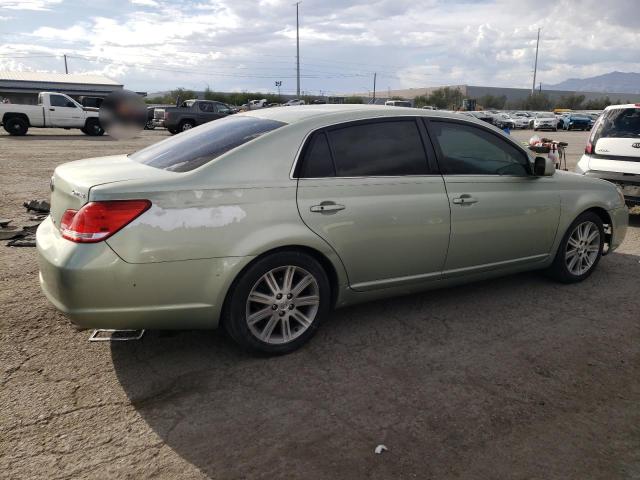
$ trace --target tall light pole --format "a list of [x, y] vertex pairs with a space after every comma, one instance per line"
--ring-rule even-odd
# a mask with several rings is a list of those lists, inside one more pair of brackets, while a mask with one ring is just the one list
[[64, 56], [65, 72], [67, 75], [68, 73], [67, 56], [66, 54], [62, 55]]
[[540, 34], [540, 28], [538, 28], [537, 39], [536, 50], [534, 68], [534, 73], [533, 77], [532, 90], [531, 89], [532, 96], [535, 92], [536, 82], [537, 69], [538, 57], [539, 46]]
[[377, 72], [374, 72], [373, 83], [373, 104], [375, 104], [376, 100], [376, 86]]
[[300, 97], [300, 61], [299, 38], [299, 3], [301, 2], [296, 2], [296, 54], [297, 76], [297, 97]]

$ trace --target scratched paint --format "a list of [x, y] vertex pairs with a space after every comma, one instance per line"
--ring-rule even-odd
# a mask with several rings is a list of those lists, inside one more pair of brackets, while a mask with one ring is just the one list
[[158, 228], [164, 231], [173, 231], [178, 229], [205, 228], [213, 228], [222, 227], [243, 220], [247, 215], [245, 211], [238, 205], [230, 205], [211, 207], [196, 207], [186, 208], [164, 209], [156, 205], [152, 205], [150, 209], [132, 223], [131, 226], [146, 226], [154, 228]]

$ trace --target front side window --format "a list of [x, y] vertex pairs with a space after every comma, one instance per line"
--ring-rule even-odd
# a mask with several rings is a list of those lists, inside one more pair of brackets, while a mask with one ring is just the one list
[[529, 174], [529, 160], [525, 153], [496, 135], [477, 127], [455, 123], [432, 121], [430, 125], [430, 131], [440, 150], [440, 167], [443, 173], [450, 175], [508, 175], [525, 176]]
[[388, 176], [419, 175], [428, 174], [427, 161], [418, 126], [412, 118], [408, 120], [372, 122], [333, 129], [327, 132], [332, 151], [337, 176], [343, 177], [356, 176]]
[[50, 102], [51, 106], [58, 107], [75, 107], [75, 104], [62, 95], [50, 95]]
[[187, 131], [145, 148], [131, 155], [131, 159], [140, 163], [166, 170], [178, 172], [186, 172], [201, 166], [226, 153], [266, 133], [274, 130], [287, 124], [278, 121], [244, 116], [229, 116]]

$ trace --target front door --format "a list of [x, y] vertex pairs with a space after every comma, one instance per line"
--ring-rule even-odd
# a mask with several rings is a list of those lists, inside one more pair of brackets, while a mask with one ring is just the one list
[[50, 100], [50, 105], [48, 108], [48, 125], [54, 127], [79, 128], [83, 126], [84, 122], [83, 111], [73, 102], [63, 95], [55, 94], [51, 94], [49, 98]]
[[530, 163], [526, 153], [504, 138], [497, 132], [465, 122], [430, 120], [429, 133], [436, 149], [440, 167], [444, 176], [451, 209], [451, 238], [445, 268], [445, 275], [461, 274], [525, 263], [540, 262], [550, 254], [557, 231], [560, 213], [560, 198], [555, 188], [554, 177], [536, 177], [530, 174]]
[[345, 266], [351, 287], [356, 290], [369, 290], [426, 281], [439, 278], [444, 264], [449, 238], [449, 207], [443, 179], [428, 162], [424, 143], [426, 135], [423, 125], [411, 118], [388, 121], [378, 120], [343, 124], [315, 132], [306, 143], [296, 169], [298, 179], [298, 206], [301, 217], [308, 227], [321, 237], [335, 250]]

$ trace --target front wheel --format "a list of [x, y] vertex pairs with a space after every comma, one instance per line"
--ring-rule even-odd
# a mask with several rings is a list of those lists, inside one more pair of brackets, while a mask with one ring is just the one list
[[593, 212], [585, 212], [576, 218], [565, 234], [559, 246], [554, 262], [549, 270], [549, 274], [558, 281], [565, 283], [575, 283], [586, 279], [595, 269], [602, 255], [604, 244], [604, 227], [601, 218]]
[[101, 136], [105, 133], [97, 118], [91, 118], [86, 121], [85, 127], [80, 130], [84, 133], [90, 136]]
[[272, 254], [259, 260], [242, 273], [233, 285], [226, 303], [223, 318], [223, 325], [231, 337], [244, 349], [259, 353], [272, 355], [285, 354], [298, 349], [312, 337], [331, 304], [331, 289], [325, 271], [316, 259], [302, 252], [287, 251]]

